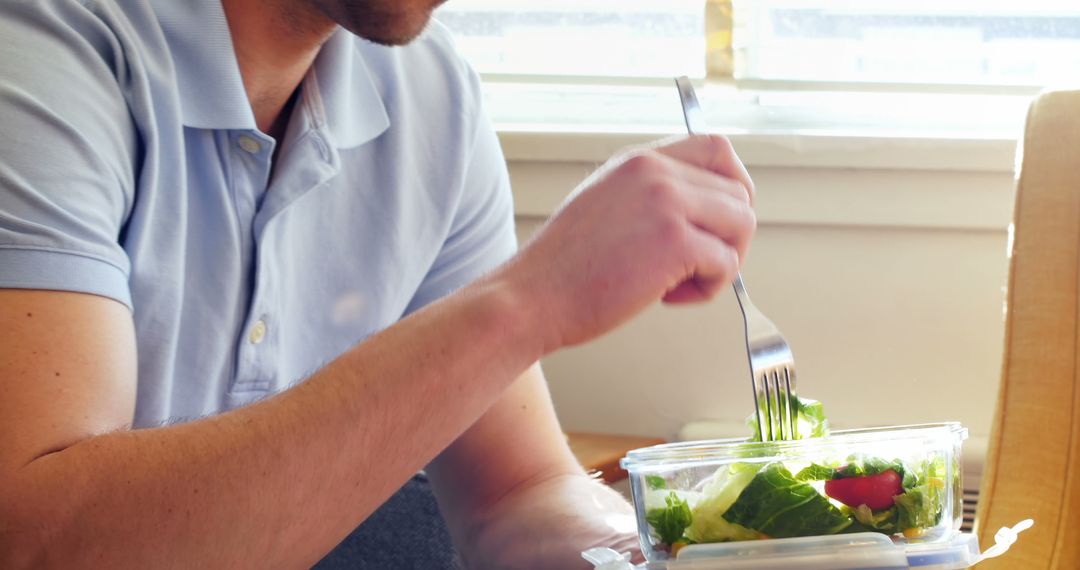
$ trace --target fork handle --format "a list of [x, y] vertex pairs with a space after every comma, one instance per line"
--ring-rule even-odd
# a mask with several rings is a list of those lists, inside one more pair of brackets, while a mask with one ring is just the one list
[[741, 271], [736, 276], [732, 283], [739, 305], [739, 306], [745, 317], [746, 311], [746, 307], [750, 305], [750, 300], [741, 276]]

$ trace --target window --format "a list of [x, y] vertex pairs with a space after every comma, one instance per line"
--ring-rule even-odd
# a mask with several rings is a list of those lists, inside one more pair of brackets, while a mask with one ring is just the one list
[[703, 77], [705, 66], [704, 14], [701, 0], [451, 0], [438, 10], [436, 17], [454, 31], [459, 47], [478, 71], [486, 75], [521, 76], [619, 77], [640, 78], [682, 75]]
[[1015, 0], [1007, 2], [980, 0], [449, 0], [435, 15], [454, 32], [460, 49], [484, 77], [488, 112], [502, 130], [677, 133], [683, 128], [671, 77], [686, 74], [705, 86], [699, 90], [710, 126], [729, 132], [1014, 140], [1022, 125], [1029, 97], [1045, 86], [1076, 81], [1080, 68], [1080, 2], [1073, 0]]
[[775, 80], [1014, 86], [1037, 86], [1055, 83], [1074, 76], [1080, 67], [1080, 4], [1072, 0], [1031, 0], [1004, 2], [977, 0], [748, 0], [736, 3], [736, 77]]
[[[1034, 88], [1075, 76], [1080, 68], [1080, 4], [1074, 0], [1030, 0], [1007, 2], [974, 0], [639, 0], [452, 0], [439, 9], [437, 16], [455, 32], [460, 46], [479, 71], [487, 76], [519, 79], [586, 78], [643, 82], [682, 74], [703, 78], [707, 59], [712, 69], [747, 84], [786, 83], [815, 83], [1019, 86]], [[735, 66], [716, 61], [731, 56]]]

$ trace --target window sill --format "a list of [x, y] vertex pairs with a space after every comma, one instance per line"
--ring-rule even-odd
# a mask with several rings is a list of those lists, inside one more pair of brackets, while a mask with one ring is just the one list
[[[955, 115], [947, 120], [920, 119], [918, 123], [934, 127], [915, 128], [910, 109], [884, 114], [871, 123], [867, 114], [835, 103], [822, 107], [771, 109], [706, 89], [700, 91], [704, 108], [723, 108], [725, 113], [706, 115], [716, 131], [727, 134], [758, 184], [758, 226], [892, 229], [1005, 233], [1011, 219], [1016, 140], [1021, 132], [1026, 104], [1014, 103], [1013, 111], [987, 112], [988, 103], [973, 102], [963, 118], [953, 103], [924, 111], [927, 117], [938, 117], [946, 110]], [[547, 85], [515, 90], [510, 98], [505, 84], [488, 88], [489, 107], [510, 166], [518, 216], [539, 219], [551, 214], [586, 174], [621, 148], [684, 132], [677, 97], [673, 89], [653, 90], [657, 99], [651, 102], [641, 88], [583, 88], [551, 94]]]
[[[707, 86], [698, 90], [711, 129], [730, 136], [743, 161], [752, 167], [777, 167], [989, 172], [1013, 172], [1017, 140], [1020, 135], [1029, 97], [1012, 95], [771, 92], [744, 92], [720, 86]], [[486, 105], [499, 133], [506, 156], [512, 162], [601, 162], [621, 148], [684, 132], [676, 93], [673, 87], [522, 84], [488, 82], [485, 86]]]

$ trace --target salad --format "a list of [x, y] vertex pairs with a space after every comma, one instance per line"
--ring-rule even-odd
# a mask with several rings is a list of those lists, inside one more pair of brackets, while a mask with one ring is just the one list
[[[870, 532], [914, 538], [926, 536], [944, 518], [948, 500], [945, 457], [937, 453], [916, 460], [859, 453], [824, 461], [782, 461], [762, 462], [759, 442], [753, 460], [723, 465], [692, 490], [680, 490], [678, 482], [656, 474], [645, 476], [645, 518], [656, 548], [674, 554], [688, 544]], [[798, 409], [798, 433], [808, 437], [828, 436], [828, 426], [821, 403], [800, 398]], [[753, 441], [761, 441], [756, 433]]]

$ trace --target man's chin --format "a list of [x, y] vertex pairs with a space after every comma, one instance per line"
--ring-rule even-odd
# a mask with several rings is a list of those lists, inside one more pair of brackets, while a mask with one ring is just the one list
[[341, 25], [347, 30], [361, 38], [377, 44], [389, 47], [395, 47], [407, 45], [413, 41], [422, 34], [426, 26], [422, 27], [417, 30], [410, 30], [406, 32], [394, 33], [390, 33], [386, 30], [381, 30], [377, 33], [373, 33], [369, 30], [363, 29], [353, 29], [351, 26]]
[[395, 9], [392, 4], [377, 2], [347, 2], [322, 4], [324, 13], [343, 28], [357, 36], [377, 44], [388, 46], [402, 46], [410, 43], [423, 33], [431, 19], [435, 8], [443, 2], [439, 1], [429, 6], [411, 7], [406, 4]]

